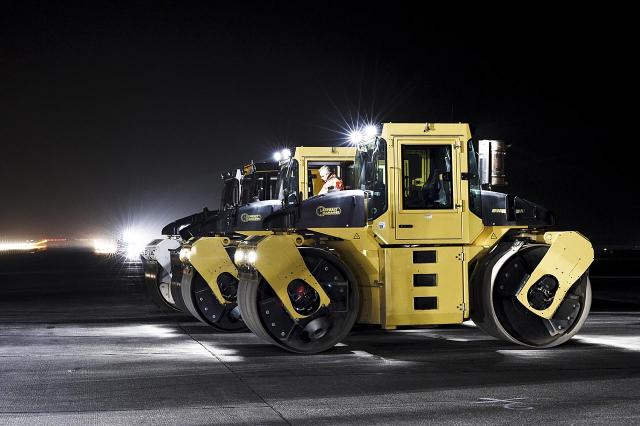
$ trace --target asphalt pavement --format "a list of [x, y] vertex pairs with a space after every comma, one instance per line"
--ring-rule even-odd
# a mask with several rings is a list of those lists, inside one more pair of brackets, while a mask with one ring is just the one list
[[166, 312], [152, 304], [143, 292], [139, 265], [89, 254], [64, 252], [0, 257], [0, 423], [5, 424], [311, 424], [512, 424], [517, 423], [640, 424], [640, 312], [593, 312], [581, 333], [562, 347], [546, 350], [533, 350], [494, 340], [469, 323], [457, 326], [388, 331], [367, 327], [358, 327], [340, 347], [316, 356], [294, 355], [263, 343], [250, 333], [220, 334], [182, 314]]

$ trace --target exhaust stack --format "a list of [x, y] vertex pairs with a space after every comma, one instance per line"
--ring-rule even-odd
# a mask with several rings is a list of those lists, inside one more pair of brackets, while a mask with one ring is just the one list
[[505, 186], [508, 184], [506, 178], [505, 157], [508, 146], [504, 141], [498, 140], [479, 140], [479, 165], [478, 163], [481, 185], [490, 187], [497, 186]]

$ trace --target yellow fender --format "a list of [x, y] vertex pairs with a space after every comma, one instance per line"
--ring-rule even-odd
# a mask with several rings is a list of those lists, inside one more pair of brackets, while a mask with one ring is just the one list
[[203, 278], [211, 289], [219, 303], [224, 304], [232, 303], [224, 299], [217, 283], [217, 279], [220, 274], [227, 272], [237, 279], [238, 277], [238, 272], [237, 268], [228, 255], [226, 248], [230, 243], [229, 238], [223, 237], [204, 237], [199, 239], [192, 244], [189, 256], [189, 261], [191, 264]]
[[[527, 280], [515, 297], [529, 310], [537, 315], [546, 319], [551, 319], [571, 287], [588, 269], [594, 259], [594, 251], [590, 242], [578, 232], [572, 231], [564, 232], [548, 232], [544, 234], [544, 240], [550, 247], [546, 254]], [[544, 275], [552, 275], [558, 280], [559, 286], [552, 304], [544, 310], [537, 310], [529, 305], [527, 297], [529, 289]]]
[[303, 238], [298, 235], [270, 235], [261, 240], [255, 248], [257, 256], [253, 266], [263, 276], [276, 293], [288, 313], [295, 320], [307, 317], [296, 312], [292, 305], [287, 289], [291, 281], [298, 279], [303, 281], [313, 288], [320, 296], [320, 307], [330, 305], [330, 299], [322, 287], [308, 269], [300, 253], [296, 242], [301, 243]]

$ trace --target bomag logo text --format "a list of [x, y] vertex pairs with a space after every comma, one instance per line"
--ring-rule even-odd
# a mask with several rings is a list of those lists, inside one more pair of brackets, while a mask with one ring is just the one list
[[341, 208], [339, 207], [330, 207], [318, 206], [316, 210], [316, 214], [319, 216], [331, 216], [340, 215], [341, 213]]
[[244, 213], [240, 217], [242, 222], [254, 222], [261, 221], [262, 219], [261, 215], [257, 214], [250, 214]]
[[[507, 210], [506, 209], [498, 208], [494, 208], [490, 211], [493, 213], [506, 214], [507, 212]], [[517, 214], [524, 214], [526, 210], [522, 209], [516, 209], [515, 212]]]

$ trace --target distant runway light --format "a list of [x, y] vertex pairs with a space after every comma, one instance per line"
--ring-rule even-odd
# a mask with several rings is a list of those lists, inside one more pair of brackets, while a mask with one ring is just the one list
[[33, 250], [42, 249], [46, 248], [46, 240], [35, 242], [31, 241], [21, 242], [0, 242], [0, 251], [28, 251]]
[[113, 241], [98, 239], [94, 239], [94, 253], [99, 254], [115, 254], [117, 251], [117, 242]]

